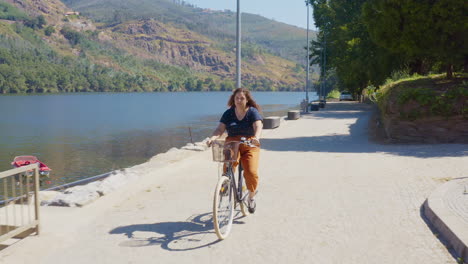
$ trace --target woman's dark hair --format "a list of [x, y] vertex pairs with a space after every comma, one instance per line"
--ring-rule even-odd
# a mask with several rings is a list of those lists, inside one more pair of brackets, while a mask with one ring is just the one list
[[261, 109], [260, 106], [256, 103], [251, 94], [249, 90], [242, 88], [238, 88], [234, 90], [228, 101], [228, 106], [231, 107], [235, 105], [234, 100], [236, 94], [243, 92], [247, 100], [247, 106], [256, 108], [260, 113]]

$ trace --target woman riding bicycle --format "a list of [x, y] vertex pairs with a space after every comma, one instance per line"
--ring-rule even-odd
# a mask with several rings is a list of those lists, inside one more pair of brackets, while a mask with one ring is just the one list
[[[221, 118], [220, 122], [207, 143], [210, 147], [212, 141], [219, 137], [227, 130], [228, 134], [225, 142], [238, 141], [243, 137], [250, 141], [253, 145], [260, 146], [260, 138], [263, 126], [262, 117], [259, 112], [260, 108], [253, 98], [248, 90], [241, 88], [237, 88], [231, 95], [228, 102], [229, 109], [225, 111]], [[244, 170], [244, 176], [248, 191], [249, 189], [248, 204], [249, 212], [254, 213], [256, 208], [255, 195], [258, 184], [258, 164], [260, 151], [259, 147], [252, 147], [244, 144], [240, 144], [239, 149], [240, 157], [238, 157], [234, 167], [238, 165], [239, 159]]]

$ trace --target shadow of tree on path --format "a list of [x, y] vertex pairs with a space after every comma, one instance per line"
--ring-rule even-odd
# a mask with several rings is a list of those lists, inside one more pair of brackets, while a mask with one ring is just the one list
[[266, 138], [262, 138], [262, 148], [267, 150], [278, 151], [328, 152], [341, 153], [385, 153], [393, 155], [418, 157], [421, 158], [444, 157], [459, 157], [468, 156], [468, 145], [464, 144], [381, 144], [375, 143], [369, 140], [369, 123], [373, 109], [366, 106], [347, 104], [342, 104], [338, 112], [335, 104], [332, 109], [303, 115], [301, 118], [308, 119], [356, 119], [356, 122], [349, 126], [349, 134], [332, 134], [320, 136], [285, 138], [276, 139]]

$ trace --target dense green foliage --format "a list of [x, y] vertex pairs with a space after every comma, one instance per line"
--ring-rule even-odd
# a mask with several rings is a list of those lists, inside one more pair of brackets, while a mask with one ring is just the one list
[[[207, 74], [193, 72], [188, 68], [169, 65], [153, 60], [140, 60], [112, 46], [97, 41], [97, 34], [93, 31], [78, 32], [68, 27], [61, 28], [60, 32], [69, 42], [72, 46], [81, 50], [79, 58], [61, 56], [49, 48], [47, 44], [43, 42], [37, 31], [20, 23], [9, 25], [18, 37], [7, 36], [0, 34], [0, 94], [9, 93], [44, 93], [67, 92], [111, 92], [166, 91], [228, 91], [234, 88], [234, 80], [221, 80], [217, 77], [211, 77]], [[119, 63], [120, 71], [110, 67], [101, 66], [91, 62], [88, 58], [101, 56], [108, 58]], [[271, 90], [271, 81], [263, 79], [245, 86], [251, 89], [260, 91]], [[253, 45], [247, 46], [247, 50], [259, 48]], [[50, 30], [55, 30], [46, 27], [43, 31]], [[253, 56], [248, 51], [245, 56]]]
[[[232, 82], [225, 81], [217, 84], [211, 79], [211, 81], [200, 80], [191, 72], [187, 69], [163, 64], [152, 60], [148, 60], [142, 63], [136, 61], [134, 57], [126, 55], [112, 47], [105, 46], [92, 40], [93, 32], [83, 33], [76, 32], [69, 28], [65, 28], [60, 32], [74, 45], [86, 46], [88, 52], [98, 55], [105, 54], [112, 57], [121, 63], [121, 67], [126, 68], [127, 72], [117, 71], [109, 67], [100, 66], [91, 62], [84, 53], [78, 58], [60, 56], [46, 45], [33, 29], [19, 24], [13, 24], [14, 31], [20, 36], [16, 38], [0, 35], [0, 94], [7, 93], [99, 92], [158, 91], [184, 91], [229, 89], [233, 87]], [[149, 71], [157, 72], [158, 76], [152, 76], [148, 74], [141, 74]]]
[[317, 41], [312, 42], [312, 55], [317, 63], [321, 65], [322, 70], [325, 74], [323, 67], [326, 66], [326, 70], [335, 69], [337, 74], [341, 90], [349, 90], [354, 93], [359, 93], [361, 89], [369, 83], [380, 83], [384, 81], [394, 68], [399, 66], [402, 62], [398, 55], [389, 52], [373, 43], [362, 20], [361, 9], [364, 0], [352, 1], [339, 0], [329, 1], [322, 0], [318, 1], [312, 1], [316, 26], [321, 29]]
[[8, 3], [4, 2], [0, 2], [0, 19], [12, 20], [15, 21], [24, 20], [28, 18], [27, 14], [26, 14], [22, 11]]
[[61, 57], [44, 46], [42, 48], [33, 47], [30, 43], [17, 39], [12, 39], [0, 37], [0, 93], [22, 93], [69, 92], [108, 91], [116, 91], [141, 90], [147, 87], [151, 87], [151, 81], [141, 76], [134, 76], [127, 74], [116, 72], [112, 69], [92, 64], [85, 59], [77, 60], [70, 57]]
[[468, 119], [468, 78], [465, 76], [457, 76], [449, 80], [444, 79], [442, 75], [420, 76], [416, 75], [411, 77], [389, 82], [381, 88], [378, 93], [377, 100], [379, 107], [384, 115], [399, 115], [400, 119], [412, 120], [426, 117], [437, 116], [449, 117], [452, 116], [462, 116]]
[[339, 99], [340, 95], [340, 91], [338, 89], [334, 89], [328, 93], [327, 98], [328, 99]]
[[[312, 42], [312, 47], [311, 55], [314, 61], [327, 69], [335, 69], [338, 77], [340, 88], [349, 90], [356, 94], [360, 94], [362, 89], [369, 85], [380, 86], [395, 71], [408, 71], [412, 73], [425, 74], [429, 72], [440, 72], [446, 70], [447, 77], [451, 77], [452, 70], [461, 71], [468, 66], [468, 51], [466, 47], [468, 32], [468, 6], [464, 0], [423, 1], [377, 0], [358, 0], [354, 1], [338, 0], [309, 0], [313, 7], [316, 26], [320, 29], [317, 41]], [[443, 70], [442, 65], [447, 66]]]
[[15, 21], [23, 21], [23, 24], [26, 26], [34, 29], [39, 28], [39, 29], [43, 28], [43, 26], [47, 24], [44, 16], [40, 15], [36, 17], [29, 17], [26, 13], [12, 5], [8, 3], [2, 2], [0, 2], [0, 19], [10, 20]]
[[24, 25], [33, 29], [42, 29], [44, 25], [46, 25], [47, 24], [44, 16], [42, 15], [41, 15], [34, 18], [29, 18], [24, 21]]
[[466, 46], [468, 38], [468, 3], [463, 0], [456, 0], [424, 1], [375, 0], [366, 2], [363, 9], [363, 16], [373, 41], [377, 44], [391, 51], [401, 53], [412, 60], [418, 68], [414, 70], [421, 74], [426, 60], [426, 68], [430, 62], [439, 61], [446, 67], [447, 77], [452, 77], [453, 67], [460, 69], [468, 54]]

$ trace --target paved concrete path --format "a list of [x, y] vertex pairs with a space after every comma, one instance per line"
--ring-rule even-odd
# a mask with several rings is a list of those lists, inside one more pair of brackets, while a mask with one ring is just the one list
[[179, 161], [171, 162], [165, 166], [154, 166], [150, 162], [134, 169], [141, 172], [140, 179], [81, 208], [42, 207], [42, 235], [30, 237], [0, 251], [0, 263], [269, 263], [422, 263], [429, 264], [456, 263], [455, 259], [434, 234], [422, 216], [422, 205], [431, 193], [448, 179], [466, 176], [468, 169], [467, 145], [380, 145], [369, 142], [367, 130], [370, 112], [366, 104], [328, 103], [324, 110], [307, 115], [296, 121], [284, 121], [278, 129], [265, 131], [262, 146], [260, 172], [261, 179], [256, 215], [236, 219], [230, 237], [223, 241], [218, 241], [212, 227], [211, 210], [213, 191], [217, 178], [217, 164], [211, 161], [211, 151], [195, 152]]

